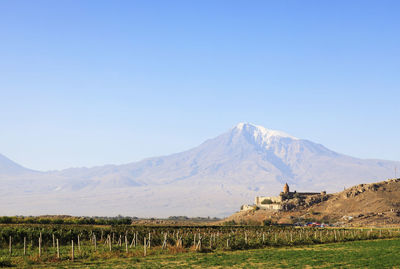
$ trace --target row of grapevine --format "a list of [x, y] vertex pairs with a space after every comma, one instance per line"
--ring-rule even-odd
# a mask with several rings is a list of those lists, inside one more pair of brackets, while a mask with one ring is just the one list
[[85, 247], [89, 251], [123, 251], [128, 252], [132, 249], [142, 249], [144, 254], [148, 248], [156, 248], [165, 249], [172, 247], [196, 251], [231, 250], [262, 248], [268, 246], [274, 247], [315, 244], [384, 238], [400, 237], [400, 231], [396, 229], [360, 229], [314, 228], [259, 226], [208, 226], [190, 227], [132, 226], [125, 225], [108, 227], [85, 225], [0, 225], [0, 245], [2, 249], [9, 249], [9, 254], [13, 255], [13, 249], [24, 249], [24, 255], [28, 249], [28, 253], [54, 251], [56, 245], [68, 246], [74, 243], [77, 248]]

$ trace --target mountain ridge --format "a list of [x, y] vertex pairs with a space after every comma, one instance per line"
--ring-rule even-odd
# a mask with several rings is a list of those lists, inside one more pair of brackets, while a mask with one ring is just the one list
[[0, 155], [0, 174], [6, 173], [15, 174], [19, 174], [29, 172], [38, 172], [24, 167], [13, 161], [5, 156], [1, 154]]
[[[9, 207], [0, 209], [15, 214], [26, 212], [38, 212], [38, 214], [51, 214], [114, 215], [118, 213], [125, 215], [140, 216], [199, 215], [222, 216], [229, 215], [237, 209], [239, 205], [258, 195], [272, 195], [281, 190], [281, 185], [287, 182], [299, 191], [337, 191], [350, 184], [354, 185], [361, 182], [373, 182], [380, 178], [392, 176], [395, 164], [400, 166], [400, 162], [359, 159], [338, 153], [311, 141], [297, 138], [280, 131], [271, 130], [250, 123], [239, 123], [228, 131], [189, 150], [164, 156], [149, 158], [136, 162], [119, 165], [107, 165], [88, 168], [75, 168], [39, 173], [32, 172], [6, 175], [0, 172], [0, 193], [6, 198], [0, 198], [8, 201]], [[40, 210], [26, 207], [23, 211], [19, 208], [22, 203], [9, 196], [15, 194], [26, 204], [35, 197], [40, 197], [40, 201], [34, 200], [35, 204], [40, 204]], [[104, 208], [97, 208], [99, 199], [105, 203]], [[79, 201], [84, 201], [84, 205], [76, 206]], [[120, 212], [115, 212], [115, 205], [119, 208]]]

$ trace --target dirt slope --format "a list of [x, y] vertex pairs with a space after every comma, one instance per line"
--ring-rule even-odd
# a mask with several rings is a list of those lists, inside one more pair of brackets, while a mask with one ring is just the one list
[[400, 225], [400, 179], [391, 179], [382, 182], [367, 184], [361, 184], [350, 188], [338, 193], [332, 194], [328, 194], [326, 200], [307, 207], [299, 206], [287, 211], [277, 211], [257, 210], [237, 213], [224, 220], [239, 223], [248, 223], [253, 224], [265, 222], [284, 223], [291, 223], [312, 221], [327, 222], [338, 225], [349, 226], [395, 226]]

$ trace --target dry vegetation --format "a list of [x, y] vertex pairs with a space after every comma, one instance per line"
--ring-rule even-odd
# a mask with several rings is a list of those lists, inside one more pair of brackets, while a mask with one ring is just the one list
[[350, 188], [338, 193], [327, 195], [327, 200], [314, 203], [310, 206], [305, 206], [299, 205], [288, 211], [280, 211], [256, 210], [237, 213], [221, 222], [260, 224], [264, 222], [281, 223], [291, 223], [312, 221], [316, 221], [334, 224], [337, 226], [400, 226], [400, 179], [391, 179], [386, 181], [369, 184], [361, 184]]

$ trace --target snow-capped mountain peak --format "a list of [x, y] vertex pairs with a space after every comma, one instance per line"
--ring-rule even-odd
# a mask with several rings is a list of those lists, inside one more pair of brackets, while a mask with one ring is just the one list
[[262, 144], [267, 144], [274, 138], [289, 138], [295, 140], [299, 140], [299, 138], [290, 135], [286, 133], [281, 131], [268, 129], [262, 126], [257, 125], [249, 123], [245, 123], [241, 122], [234, 127], [233, 130], [238, 132], [240, 133], [244, 133], [244, 132], [248, 135], [252, 136], [254, 139]]

